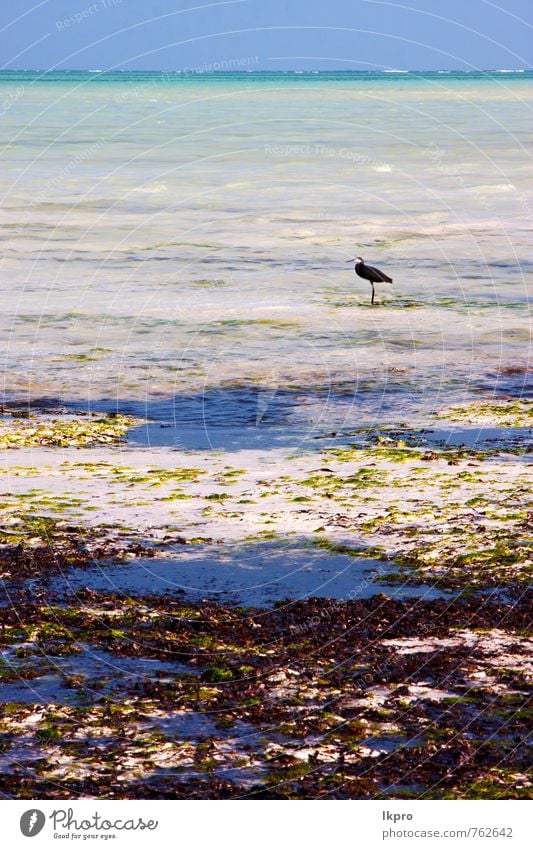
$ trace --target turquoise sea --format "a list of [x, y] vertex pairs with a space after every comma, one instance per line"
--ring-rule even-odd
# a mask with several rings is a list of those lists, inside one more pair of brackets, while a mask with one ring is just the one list
[[[533, 72], [439, 73], [163, 73], [33, 72], [0, 73], [0, 172], [2, 392], [5, 398], [131, 410], [190, 432], [202, 430], [216, 447], [224, 429], [242, 430], [252, 439], [306, 439], [335, 429], [416, 418], [417, 412], [482, 396], [517, 397], [527, 390], [530, 331], [527, 281], [531, 279], [531, 133]], [[378, 289], [378, 306], [370, 307], [370, 288], [345, 261], [356, 255], [384, 269], [395, 283]]]

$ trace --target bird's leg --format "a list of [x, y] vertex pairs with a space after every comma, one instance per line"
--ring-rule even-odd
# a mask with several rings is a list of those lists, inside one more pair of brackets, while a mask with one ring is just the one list
[[375, 284], [371, 283], [372, 290], [371, 301], [371, 305], [375, 304], [374, 303], [374, 299], [375, 293], [374, 285]]

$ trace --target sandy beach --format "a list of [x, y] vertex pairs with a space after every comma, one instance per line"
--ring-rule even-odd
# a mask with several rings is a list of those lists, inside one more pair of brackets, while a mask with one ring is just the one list
[[[525, 751], [519, 743], [527, 728], [532, 646], [526, 637], [530, 596], [530, 492], [525, 455], [531, 404], [507, 401], [448, 412], [465, 421], [452, 423], [443, 415], [413, 430], [363, 429], [327, 449], [211, 452], [138, 446], [152, 430], [140, 421], [36, 412], [22, 420], [5, 408], [2, 438], [5, 447], [1, 565], [3, 581], [2, 678], [4, 792], [31, 798], [104, 794], [108, 798], [317, 798], [485, 798], [497, 794], [522, 798], [529, 793]], [[449, 763], [466, 763], [450, 774]]]

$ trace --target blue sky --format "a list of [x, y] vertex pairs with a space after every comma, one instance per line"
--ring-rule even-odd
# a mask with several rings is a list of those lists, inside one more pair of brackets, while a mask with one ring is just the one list
[[533, 5], [530, 0], [380, 0], [234, 0], [211, 3], [206, 0], [32, 0], [19, 0], [15, 3], [4, 2], [0, 11], [0, 66], [4, 68], [49, 69], [97, 69], [226, 70], [244, 68], [251, 70], [334, 69], [370, 70], [375, 69], [509, 69], [531, 67], [533, 60]]

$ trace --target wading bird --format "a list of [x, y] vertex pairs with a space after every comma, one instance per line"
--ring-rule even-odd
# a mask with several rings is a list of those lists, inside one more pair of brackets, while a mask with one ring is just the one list
[[372, 287], [371, 304], [374, 304], [374, 298], [375, 294], [374, 285], [377, 282], [384, 282], [392, 284], [393, 280], [383, 272], [377, 268], [369, 265], [366, 265], [362, 257], [357, 257], [346, 262], [355, 262], [354, 271], [358, 276], [369, 281]]

